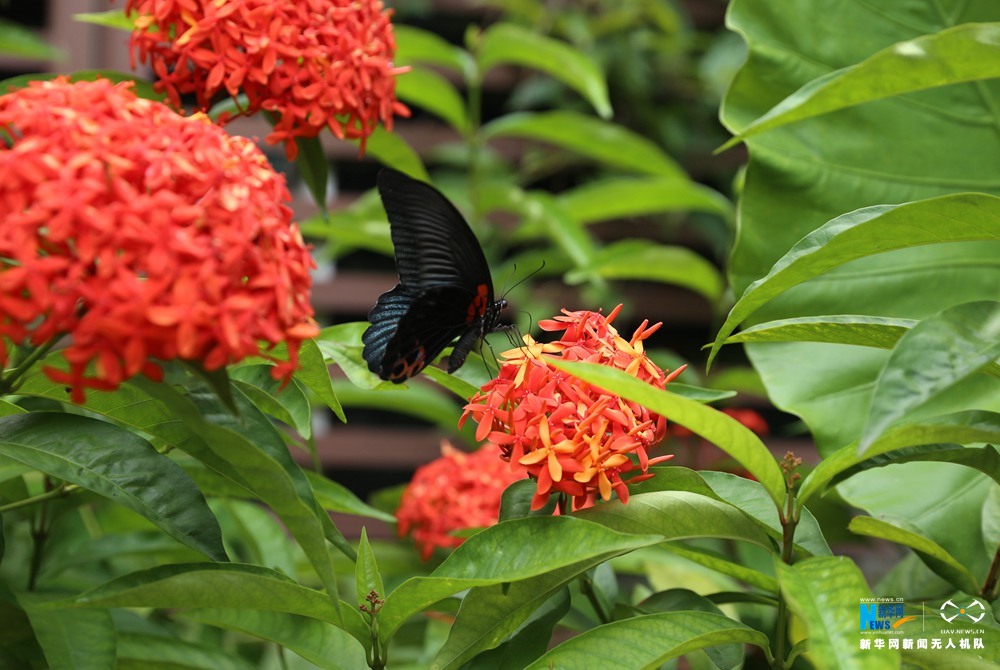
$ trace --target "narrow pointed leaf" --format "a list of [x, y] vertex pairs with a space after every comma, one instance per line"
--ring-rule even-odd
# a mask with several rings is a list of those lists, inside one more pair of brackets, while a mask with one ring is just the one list
[[854, 65], [834, 71], [812, 80], [741, 131], [740, 135], [725, 146], [773, 128], [859, 104], [951, 84], [1000, 77], [1000, 23], [967, 23], [929, 35], [897, 43]]
[[663, 536], [647, 534], [623, 534], [594, 523], [571, 517], [529, 517], [500, 523], [477, 534], [458, 547], [430, 576], [411, 578], [388, 595], [380, 615], [381, 631], [387, 639], [411, 616], [431, 604], [465, 589], [527, 579], [590, 560], [601, 560], [661, 541]]
[[501, 22], [490, 27], [481, 35], [478, 46], [478, 62], [480, 71], [484, 74], [497, 65], [506, 64], [520, 65], [541, 71], [574, 89], [582, 95], [602, 118], [611, 118], [612, 111], [604, 76], [599, 68], [587, 55], [568, 44], [514, 24]]
[[384, 599], [386, 594], [376, 560], [367, 536], [366, 529], [362, 528], [361, 537], [359, 542], [358, 557], [355, 568], [356, 592], [359, 606], [365, 605], [371, 607], [366, 602], [366, 596], [373, 593], [380, 599]]
[[32, 59], [61, 61], [65, 59], [65, 53], [51, 46], [43, 40], [33, 31], [18, 23], [4, 19], [0, 19], [0, 52], [9, 55]]
[[904, 527], [904, 522], [897, 520], [891, 523], [887, 520], [864, 516], [852, 518], [847, 529], [854, 533], [883, 539], [909, 547], [914, 550], [924, 563], [940, 576], [957, 588], [970, 593], [978, 592], [980, 588], [976, 579], [962, 563], [937, 543], [923, 535], [915, 529]]
[[453, 45], [435, 33], [402, 24], [393, 25], [393, 31], [397, 46], [395, 62], [400, 65], [423, 63], [447, 68], [458, 74], [468, 74], [474, 65], [470, 56], [461, 48]]
[[621, 126], [572, 111], [558, 111], [508, 114], [484, 126], [483, 133], [486, 139], [501, 137], [520, 137], [552, 145], [598, 162], [606, 166], [643, 174], [682, 179], [687, 178], [683, 168], [651, 141]]
[[294, 378], [306, 386], [335, 413], [342, 423], [347, 421], [341, 405], [333, 388], [329, 370], [324, 359], [323, 354], [315, 340], [304, 340], [300, 348], [299, 355], [300, 367], [295, 373]]
[[235, 386], [241, 390], [261, 411], [283, 422], [294, 429], [302, 437], [307, 439], [312, 435], [311, 410], [309, 402], [301, 386], [293, 379], [291, 383], [283, 385], [281, 381], [272, 378], [270, 372], [273, 366], [265, 364], [239, 366], [230, 370], [229, 374]]
[[679, 211], [684, 212], [697, 211], [715, 214], [727, 218], [732, 217], [732, 204], [716, 191], [687, 179], [660, 177], [618, 177], [591, 181], [559, 196], [569, 213], [578, 223], [587, 224], [602, 221]]
[[136, 434], [111, 424], [87, 417], [56, 413], [32, 413], [0, 417], [0, 453], [26, 465], [99, 494], [138, 513], [175, 539], [217, 561], [227, 561], [218, 522], [190, 477], [177, 465]]
[[725, 616], [702, 612], [685, 611], [654, 614], [617, 621], [587, 631], [557, 646], [529, 666], [527, 670], [547, 670], [551, 668], [630, 668], [654, 670], [670, 659], [708, 647], [730, 643], [756, 645], [769, 656], [767, 636]]
[[133, 32], [135, 25], [133, 18], [130, 18], [122, 9], [114, 9], [101, 12], [79, 13], [73, 15], [73, 19], [82, 23], [87, 23], [116, 29], [127, 32]]
[[390, 132], [380, 125], [366, 140], [366, 153], [380, 161], [384, 165], [390, 166], [416, 179], [424, 181], [431, 181], [422, 160], [416, 152], [399, 133]]
[[857, 615], [860, 598], [870, 597], [871, 593], [860, 570], [848, 557], [815, 557], [790, 565], [776, 561], [781, 594], [797, 617], [802, 620], [809, 643], [809, 649], [803, 654], [817, 670], [888, 670], [898, 668], [900, 663], [898, 652], [888, 650], [878, 653], [860, 650], [858, 642], [858, 622]]
[[859, 443], [859, 452], [864, 453], [887, 428], [900, 421], [929, 400], [947, 390], [1000, 357], [1000, 302], [982, 301], [954, 306], [922, 321], [901, 337], [876, 382], [868, 421]]
[[979, 193], [963, 193], [932, 198], [900, 205], [880, 205], [862, 208], [835, 218], [804, 237], [775, 263], [768, 274], [750, 285], [730, 312], [719, 332], [710, 352], [709, 361], [713, 360], [722, 344], [737, 326], [763, 305], [796, 285], [850, 261], [898, 249], [950, 242], [1000, 240], [1000, 197]]
[[319, 137], [295, 137], [295, 143], [298, 149], [298, 155], [295, 162], [299, 172], [321, 214], [325, 217], [327, 210], [328, 187], [329, 177], [329, 162]]
[[[890, 456], [895, 452], [908, 448], [922, 445], [947, 443], [962, 444], [981, 442], [1000, 443], [1000, 414], [982, 411], [969, 411], [946, 415], [899, 426], [892, 428], [874, 443], [864, 456], [859, 455], [856, 443], [849, 444], [828, 456], [807, 475], [801, 485], [796, 502], [800, 506], [815, 494], [823, 491], [834, 479], [863, 462], [883, 454]], [[984, 454], [984, 458], [992, 457]]]
[[785, 488], [783, 476], [770, 452], [757, 436], [733, 418], [697, 402], [648, 385], [621, 371], [594, 364], [557, 362], [556, 366], [586, 381], [638, 403], [678, 424], [682, 425], [701, 437], [715, 444], [734, 459], [761, 483], [778, 508], [782, 507], [785, 496]]
[[415, 66], [396, 78], [396, 96], [408, 104], [417, 106], [439, 117], [463, 135], [469, 131], [469, 125], [464, 102], [455, 87], [446, 79], [432, 70]]
[[825, 316], [803, 317], [770, 321], [752, 326], [726, 338], [725, 344], [753, 342], [776, 342], [799, 341], [833, 343], [889, 349], [895, 346], [900, 337], [916, 324], [917, 320], [859, 315], [831, 315]]
[[778, 584], [776, 579], [757, 570], [744, 566], [725, 557], [705, 549], [688, 546], [682, 543], [667, 543], [662, 546], [668, 551], [698, 564], [734, 578], [752, 586], [774, 593], [778, 592]]
[[312, 486], [318, 503], [327, 511], [342, 513], [373, 518], [388, 523], [395, 523], [395, 517], [365, 503], [346, 487], [315, 472], [306, 471], [306, 476]]
[[571, 284], [579, 284], [594, 273], [606, 279], [626, 279], [652, 281], [680, 286], [691, 290], [714, 302], [720, 298], [724, 283], [721, 274], [713, 264], [698, 254], [684, 247], [660, 245], [645, 239], [628, 239], [617, 241], [602, 247], [585, 267], [566, 274], [566, 281]]

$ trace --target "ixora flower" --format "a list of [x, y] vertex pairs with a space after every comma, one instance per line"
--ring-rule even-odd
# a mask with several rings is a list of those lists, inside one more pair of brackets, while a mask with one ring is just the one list
[[230, 136], [202, 115], [184, 118], [161, 103], [137, 98], [128, 85], [103, 80], [73, 83], [59, 77], [0, 96], [0, 129], [6, 142], [0, 146], [0, 363], [7, 363], [6, 342], [41, 346], [70, 335], [64, 354], [69, 371], [46, 368], [49, 377], [72, 388], [74, 401], [83, 402], [84, 388], [111, 389], [140, 371], [156, 379], [162, 374], [155, 360], [183, 359], [200, 361], [208, 371], [260, 353], [260, 343], [287, 343], [288, 357], [272, 370], [276, 378], [286, 378], [295, 370], [300, 342], [318, 334], [309, 300], [311, 255], [291, 217], [287, 184], [250, 140]]
[[390, 16], [380, 0], [127, 0], [126, 13], [137, 15], [130, 44], [132, 59], [150, 63], [158, 79], [157, 88], [166, 92], [173, 104], [179, 107], [181, 94], [194, 94], [203, 110], [208, 108], [220, 90], [235, 98], [241, 91], [247, 99], [239, 114], [248, 115], [264, 109], [277, 117], [268, 143], [284, 142], [290, 159], [296, 155], [295, 137], [315, 137], [326, 126], [339, 138], [360, 138], [362, 145], [380, 121], [391, 131], [394, 114], [409, 116], [409, 110], [395, 99], [395, 75], [405, 71], [392, 63], [396, 48]]
[[428, 560], [436, 547], [453, 549], [465, 540], [452, 534], [456, 530], [494, 525], [498, 519], [502, 493], [509, 484], [523, 478], [523, 474], [514, 473], [500, 458], [500, 447], [488, 444], [473, 453], [462, 452], [443, 442], [441, 457], [417, 469], [402, 497], [400, 507], [396, 513], [400, 538], [411, 533], [423, 559]]
[[[648, 466], [670, 459], [672, 455], [649, 458], [649, 452], [666, 434], [666, 419], [640, 405], [603, 390], [555, 368], [550, 362], [556, 359], [597, 363], [620, 369], [660, 389], [682, 372], [682, 367], [668, 374], [648, 359], [642, 343], [662, 325], [643, 322], [628, 341], [621, 337], [611, 323], [621, 310], [621, 304], [606, 316], [592, 311], [563, 312], [563, 316], [539, 322], [540, 328], [547, 331], [564, 331], [559, 341], [541, 345], [526, 334], [523, 347], [506, 352], [497, 378], [487, 382], [466, 406], [460, 424], [471, 416], [478, 422], [477, 437], [498, 444], [514, 472], [525, 473], [538, 480], [532, 509], [543, 507], [553, 492], [572, 496], [574, 510], [593, 504], [598, 496], [608, 501], [614, 492], [622, 502], [628, 502], [628, 485], [649, 478]], [[625, 474], [637, 472], [626, 480]]]

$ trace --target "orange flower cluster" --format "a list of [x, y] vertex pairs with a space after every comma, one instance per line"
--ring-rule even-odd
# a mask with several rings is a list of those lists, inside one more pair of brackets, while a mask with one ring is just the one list
[[465, 540], [450, 533], [457, 530], [495, 525], [498, 519], [502, 493], [509, 484], [523, 478], [523, 475], [514, 473], [501, 461], [499, 448], [488, 444], [473, 453], [460, 452], [446, 443], [442, 447], [441, 457], [417, 469], [402, 497], [400, 506], [396, 514], [400, 538], [411, 533], [423, 560], [429, 559], [435, 548], [454, 548]]
[[[661, 389], [684, 369], [667, 374], [646, 356], [642, 343], [663, 324], [650, 325], [645, 320], [628, 340], [623, 339], [611, 323], [621, 310], [621, 304], [606, 317], [598, 312], [585, 311], [569, 312], [538, 324], [545, 331], [564, 331], [560, 341], [541, 345], [525, 335], [525, 347], [506, 352], [499, 374], [470, 399], [460, 423], [471, 416], [478, 422], [477, 437], [500, 445], [513, 470], [528, 474], [538, 481], [532, 509], [543, 507], [553, 491], [572, 496], [574, 510], [593, 504], [597, 496], [608, 501], [614, 491], [622, 502], [628, 502], [628, 485], [649, 478], [648, 466], [670, 459], [671, 455], [649, 459], [648, 451], [666, 435], [666, 419], [640, 405], [603, 390], [553, 367], [551, 359], [597, 363], [619, 369]], [[622, 475], [636, 471], [640, 473], [627, 480]]]
[[153, 359], [200, 360], [208, 371], [259, 353], [260, 342], [288, 344], [289, 358], [274, 369], [275, 378], [287, 378], [296, 367], [299, 343], [318, 334], [309, 300], [313, 261], [285, 203], [291, 199], [284, 180], [250, 140], [229, 136], [202, 115], [186, 119], [160, 103], [137, 98], [128, 84], [115, 85], [106, 80], [72, 83], [61, 77], [0, 96], [0, 127], [8, 141], [0, 149], [0, 362], [7, 362], [6, 342], [39, 346], [69, 333], [71, 342], [64, 352], [70, 371], [45, 370], [53, 380], [71, 386], [75, 402], [83, 402], [85, 387], [110, 390], [140, 371], [156, 379], [163, 373]]
[[203, 110], [208, 108], [222, 89], [235, 98], [242, 90], [247, 102], [239, 115], [250, 115], [262, 109], [278, 116], [272, 132], [266, 139], [271, 143], [284, 142], [290, 159], [295, 157], [294, 137], [315, 137], [326, 126], [339, 138], [361, 138], [362, 145], [380, 121], [391, 131], [393, 115], [409, 116], [409, 110], [395, 99], [395, 75], [406, 70], [392, 66], [396, 48], [389, 11], [383, 9], [381, 0], [127, 0], [126, 13], [138, 15], [130, 43], [132, 59], [150, 63], [158, 80], [157, 86], [179, 107], [181, 94], [194, 94]]

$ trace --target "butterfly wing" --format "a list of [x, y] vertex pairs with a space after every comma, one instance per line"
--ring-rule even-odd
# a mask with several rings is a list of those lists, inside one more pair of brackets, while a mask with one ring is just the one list
[[467, 311], [462, 307], [471, 300], [469, 292], [461, 287], [441, 286], [431, 288], [416, 295], [409, 294], [404, 286], [398, 284], [394, 289], [382, 295], [369, 315], [370, 326], [363, 335], [364, 348], [363, 355], [370, 369], [384, 379], [399, 383], [415, 375], [437, 358], [450, 343], [470, 330]]
[[493, 288], [488, 265], [478, 240], [458, 210], [434, 187], [391, 169], [383, 169], [378, 175], [378, 188], [389, 220], [400, 283], [408, 289], [418, 291], [443, 284], [472, 287], [475, 294], [481, 285], [486, 287], [486, 299], [491, 303], [493, 299]]

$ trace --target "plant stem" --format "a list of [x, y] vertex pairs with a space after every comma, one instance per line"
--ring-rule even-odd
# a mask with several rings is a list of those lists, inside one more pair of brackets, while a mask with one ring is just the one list
[[14, 391], [16, 386], [16, 382], [39, 360], [48, 354], [50, 350], [54, 347], [59, 337], [55, 336], [29, 353], [7, 377], [0, 379], [0, 395], [8, 394]]
[[[779, 515], [782, 527], [782, 540], [781, 561], [791, 566], [793, 560], [794, 542], [794, 537], [797, 521], [795, 510], [795, 484], [801, 476], [793, 471], [802, 463], [801, 459], [795, 457], [793, 453], [789, 451], [781, 463], [781, 468], [785, 475], [786, 493], [785, 509], [779, 509]], [[785, 653], [788, 640], [788, 609], [786, 599], [779, 594], [776, 617], [774, 657], [772, 663], [773, 670], [783, 670], [787, 667]]]
[[[31, 592], [35, 590], [38, 576], [41, 567], [44, 547], [49, 534], [48, 497], [42, 503], [37, 522], [32, 524], [31, 533], [33, 544], [27, 589]], [[46, 489], [51, 488], [51, 482], [47, 476], [44, 484]]]
[[604, 609], [598, 598], [594, 589], [592, 581], [589, 577], [580, 576], [580, 586], [581, 590], [590, 603], [602, 624], [610, 623], [612, 619]]
[[3, 513], [32, 505], [68, 495], [81, 488], [73, 484], [63, 484], [55, 488], [44, 493], [7, 504], [0, 507], [0, 513]]
[[998, 588], [1000, 580], [1000, 547], [998, 547], [984, 583], [981, 595], [989, 601], [995, 600], [1000, 593]]

